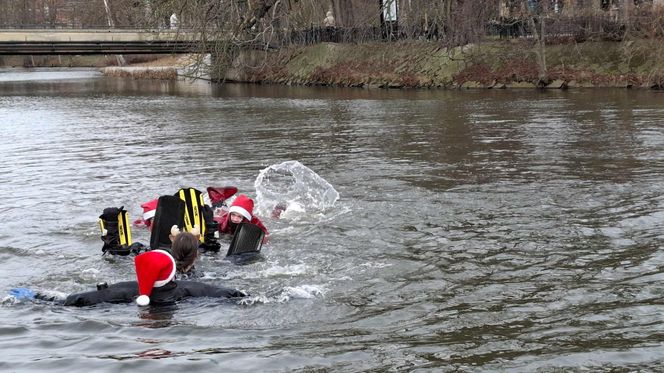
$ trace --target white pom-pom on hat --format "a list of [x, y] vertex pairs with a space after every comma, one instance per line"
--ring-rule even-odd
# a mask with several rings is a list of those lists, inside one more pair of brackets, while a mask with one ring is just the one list
[[149, 305], [150, 301], [150, 298], [146, 295], [140, 295], [136, 300], [137, 305], [141, 306], [145, 306]]

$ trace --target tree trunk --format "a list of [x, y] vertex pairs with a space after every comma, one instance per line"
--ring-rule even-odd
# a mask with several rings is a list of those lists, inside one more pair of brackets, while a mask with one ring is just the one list
[[544, 17], [540, 15], [541, 16], [533, 16], [530, 20], [531, 27], [533, 31], [535, 39], [537, 42], [536, 54], [539, 73], [537, 85], [540, 86], [546, 86], [549, 82], [546, 60], [545, 33], [545, 21]]
[[[114, 23], [113, 19], [109, 2], [111, 0], [103, 0], [107, 17], [108, 24], [110, 28], [114, 28], [115, 23]], [[126, 61], [123, 56], [123, 55], [118, 54], [117, 56], [116, 54], [116, 59], [119, 66], [123, 66], [126, 65]]]
[[107, 19], [107, 22], [109, 27], [112, 28], [114, 27], [114, 23], [113, 19], [111, 15], [111, 11], [109, 1], [111, 0], [103, 0], [104, 5]]
[[343, 27], [350, 27], [354, 26], [353, 11], [353, 7], [352, 0], [332, 0], [333, 15], [335, 18], [335, 25]]
[[48, 3], [48, 17], [49, 23], [51, 27], [55, 27], [57, 21], [58, 1], [56, 0], [50, 0]]

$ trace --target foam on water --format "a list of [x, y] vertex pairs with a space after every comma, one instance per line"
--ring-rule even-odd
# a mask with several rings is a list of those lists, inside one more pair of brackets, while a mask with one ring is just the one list
[[320, 285], [310, 285], [304, 284], [302, 285], [285, 287], [276, 293], [270, 294], [260, 294], [248, 297], [241, 300], [240, 303], [244, 305], [250, 305], [258, 303], [266, 304], [271, 303], [283, 303], [298, 299], [311, 299], [324, 297], [326, 290], [324, 286]]

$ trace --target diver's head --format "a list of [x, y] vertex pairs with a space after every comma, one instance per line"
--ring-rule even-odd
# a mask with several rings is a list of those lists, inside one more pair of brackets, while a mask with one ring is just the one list
[[147, 228], [151, 231], [152, 227], [153, 220], [155, 215], [158, 203], [158, 199], [154, 199], [141, 205], [143, 209], [143, 222]]
[[176, 262], [176, 268], [179, 273], [186, 273], [192, 268], [198, 255], [199, 238], [195, 235], [189, 232], [182, 232], [175, 236], [172, 244], [171, 251], [172, 255]]
[[247, 219], [247, 221], [251, 221], [253, 212], [254, 204], [253, 200], [245, 195], [241, 193], [233, 202], [229, 210], [229, 218], [231, 222], [237, 224], [241, 223], [243, 219]]

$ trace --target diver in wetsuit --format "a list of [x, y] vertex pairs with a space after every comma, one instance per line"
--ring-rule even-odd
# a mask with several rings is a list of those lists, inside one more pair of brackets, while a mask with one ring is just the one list
[[[176, 272], [185, 273], [193, 266], [198, 254], [199, 237], [186, 231], [175, 236], [170, 252], [163, 250], [154, 250], [140, 254], [134, 258], [135, 262], [137, 281], [127, 281], [114, 284], [92, 291], [68, 295], [62, 303], [67, 306], [87, 306], [102, 303], [128, 303], [136, 301], [139, 306], [169, 304], [190, 297], [238, 298], [248, 296], [243, 292], [235, 289], [215, 286], [193, 281], [179, 281], [174, 279]], [[31, 297], [38, 299], [52, 301], [59, 301], [51, 296], [33, 292]], [[29, 298], [28, 294], [23, 293], [26, 289], [11, 289], [14, 295], [22, 294]]]
[[250, 223], [259, 227], [264, 232], [263, 243], [267, 242], [269, 235], [268, 231], [264, 224], [257, 216], [253, 215], [254, 201], [250, 198], [243, 194], [239, 194], [233, 202], [229, 210], [219, 217], [215, 216], [215, 220], [219, 223], [219, 232], [222, 234], [235, 234], [236, 228], [242, 223]]

